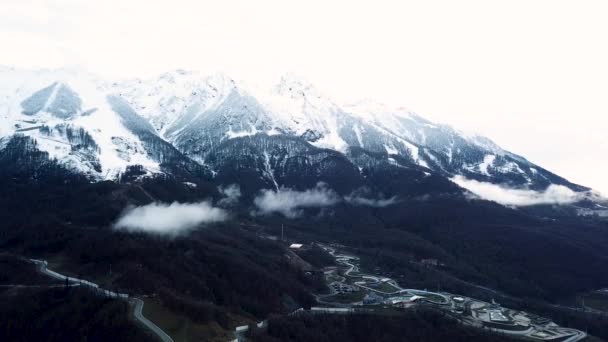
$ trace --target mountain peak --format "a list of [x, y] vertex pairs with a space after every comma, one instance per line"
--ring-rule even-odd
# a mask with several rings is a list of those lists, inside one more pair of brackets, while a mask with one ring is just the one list
[[[109, 84], [82, 70], [74, 69], [38, 70], [22, 70], [0, 67], [0, 108], [7, 108], [0, 116], [0, 138], [18, 134], [27, 135], [39, 142], [40, 148], [57, 158], [73, 164], [83, 164], [89, 160], [98, 160], [98, 165], [86, 169], [102, 170], [104, 175], [118, 173], [127, 166], [139, 164], [156, 170], [167, 155], [182, 153], [201, 162], [219, 146], [234, 139], [262, 134], [300, 139], [319, 148], [329, 149], [346, 154], [352, 147], [391, 157], [385, 162], [398, 163], [394, 156], [447, 176], [460, 175], [481, 181], [510, 185], [522, 188], [543, 188], [551, 184], [566, 185], [573, 189], [578, 187], [516, 155], [502, 149], [488, 138], [463, 133], [448, 126], [433, 123], [404, 108], [394, 108], [367, 98], [342, 107], [320, 92], [306, 79], [290, 73], [283, 76], [272, 92], [259, 90], [246, 83], [237, 82], [223, 72], [206, 75], [180, 69], [174, 70], [149, 79], [133, 79]], [[67, 123], [74, 132], [83, 132], [82, 139], [94, 141], [100, 149], [81, 152], [63, 127]], [[144, 141], [137, 133], [147, 133]]]
[[224, 73], [217, 72], [210, 75], [204, 78], [205, 83], [211, 87], [218, 90], [218, 91], [222, 90], [225, 92], [238, 88], [236, 81], [228, 75]]
[[174, 70], [169, 71], [162, 73], [159, 77], [159, 79], [170, 81], [175, 81], [176, 78], [185, 77], [200, 77], [197, 71], [190, 71], [183, 69], [176, 69]]
[[276, 92], [281, 95], [285, 95], [289, 94], [294, 95], [305, 96], [311, 94], [320, 95], [313, 85], [309, 81], [304, 78], [292, 73], [288, 73], [283, 75], [275, 88]]

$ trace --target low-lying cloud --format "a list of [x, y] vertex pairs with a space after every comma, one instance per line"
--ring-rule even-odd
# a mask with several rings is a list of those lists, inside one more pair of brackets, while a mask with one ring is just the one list
[[375, 197], [368, 188], [363, 188], [343, 197], [339, 195], [325, 184], [321, 182], [314, 188], [302, 191], [299, 191], [287, 188], [282, 188], [277, 191], [265, 189], [261, 191], [259, 195], [255, 197], [254, 204], [258, 210], [252, 213], [259, 215], [269, 215], [275, 213], [281, 214], [288, 218], [295, 218], [300, 216], [305, 208], [320, 208], [333, 206], [337, 204], [345, 202], [352, 205], [359, 206], [366, 206], [379, 208], [389, 206], [398, 202], [397, 197], [384, 198], [382, 195]]
[[225, 187], [221, 186], [218, 188], [219, 192], [224, 196], [218, 203], [218, 205], [223, 206], [232, 206], [237, 204], [242, 194], [241, 193], [240, 186], [237, 184], [231, 184]]
[[254, 199], [254, 204], [257, 208], [256, 214], [267, 215], [274, 213], [279, 213], [289, 218], [296, 218], [302, 214], [302, 209], [309, 208], [318, 208], [332, 206], [340, 202], [341, 198], [332, 190], [327, 187], [324, 183], [318, 183], [315, 188], [303, 191], [299, 191], [286, 188], [282, 188], [277, 191], [269, 190], [262, 190], [260, 194]]
[[205, 201], [197, 203], [182, 203], [174, 202], [170, 204], [166, 203], [153, 203], [146, 205], [127, 209], [117, 221], [114, 226], [115, 229], [133, 232], [143, 232], [154, 233], [164, 235], [177, 235], [191, 230], [201, 224], [224, 221], [228, 218], [228, 214], [225, 210], [211, 206], [211, 202]]
[[366, 206], [380, 208], [389, 206], [394, 204], [398, 202], [396, 196], [390, 198], [384, 199], [380, 198], [380, 199], [371, 198], [356, 196], [358, 197], [346, 196], [345, 199], [348, 203], [358, 206]]
[[348, 203], [352, 205], [359, 206], [367, 206], [371, 207], [380, 208], [386, 207], [397, 203], [398, 201], [396, 196], [386, 198], [381, 194], [377, 198], [373, 196], [368, 188], [364, 187], [355, 191], [354, 191], [349, 195], [344, 197], [344, 200]]
[[562, 185], [551, 185], [543, 191], [538, 191], [522, 189], [514, 189], [490, 183], [467, 179], [461, 176], [457, 176], [451, 179], [453, 182], [466, 189], [477, 196], [483, 199], [493, 201], [506, 206], [528, 206], [546, 204], [570, 204], [582, 200], [586, 198], [586, 193], [576, 192]]

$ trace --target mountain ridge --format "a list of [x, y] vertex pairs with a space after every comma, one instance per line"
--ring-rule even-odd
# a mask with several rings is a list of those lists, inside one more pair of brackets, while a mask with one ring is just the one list
[[[315, 151], [298, 145], [305, 144], [341, 154], [351, 164], [327, 172], [346, 172], [353, 167], [358, 170], [360, 179], [365, 179], [365, 169], [374, 166], [420, 170], [420, 177], [432, 173], [449, 179], [459, 177], [515, 189], [542, 191], [552, 185], [563, 186], [575, 192], [588, 192], [589, 188], [572, 183], [516, 154], [504, 150], [490, 139], [482, 136], [465, 134], [447, 125], [434, 123], [405, 108], [393, 109], [370, 100], [342, 106], [301, 78], [285, 75], [273, 89], [264, 90], [239, 82], [223, 74], [204, 75], [180, 70], [165, 73], [153, 79], [137, 79], [109, 82], [87, 73], [72, 69], [24, 71], [5, 67], [0, 69], [3, 79], [0, 83], [0, 138], [4, 145], [14, 135], [24, 135], [36, 141], [38, 148], [71, 170], [85, 174], [93, 180], [117, 179], [131, 167], [141, 166], [145, 174], [174, 173], [177, 167], [189, 174], [208, 179], [226, 173], [227, 164], [260, 179], [262, 187], [298, 186], [289, 182], [282, 184], [276, 179], [294, 179], [290, 176], [278, 177], [270, 166], [281, 168], [288, 164], [315, 168], [325, 164], [309, 154], [294, 151]], [[375, 156], [362, 161], [358, 148]], [[228, 146], [242, 146], [259, 145], [236, 149]], [[317, 176], [326, 171], [316, 170]], [[297, 173], [296, 167], [288, 172]], [[352, 183], [361, 185], [361, 180]]]

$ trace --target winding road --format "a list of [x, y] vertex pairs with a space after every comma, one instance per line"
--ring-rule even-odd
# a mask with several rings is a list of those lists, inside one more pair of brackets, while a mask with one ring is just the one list
[[[335, 248], [328, 246], [321, 245], [322, 248], [332, 256], [339, 265], [346, 266], [346, 270], [344, 270], [342, 279], [333, 283], [345, 283], [345, 277], [353, 279], [353, 284], [360, 288], [387, 296], [402, 295], [418, 296], [433, 304], [444, 306], [451, 305], [447, 308], [453, 308], [453, 303], [448, 295], [424, 290], [412, 289], [404, 289], [394, 280], [390, 278], [366, 274], [361, 273], [357, 262], [359, 258], [355, 256], [343, 254], [338, 254]], [[531, 339], [535, 333], [539, 335], [536, 340], [544, 340], [548, 338], [539, 337], [547, 331], [562, 336], [564, 342], [576, 342], [584, 339], [588, 336], [584, 331], [556, 326], [539, 326], [530, 324], [528, 329], [520, 331], [514, 330], [503, 330], [495, 328], [485, 327], [489, 330], [504, 334], [516, 336], [524, 336]], [[342, 304], [329, 302], [324, 299], [331, 296], [336, 292], [330, 287], [331, 293], [328, 295], [315, 295], [318, 302], [325, 304], [330, 304], [341, 307], [350, 307], [361, 304], [359, 303]], [[471, 319], [470, 317], [462, 317], [457, 319], [464, 324], [479, 327], [484, 327], [480, 320]], [[389, 293], [374, 287], [381, 283], [387, 283], [396, 290]], [[477, 286], [478, 287], [498, 293], [497, 291], [485, 287]], [[337, 276], [337, 269], [332, 271], [333, 275]], [[583, 311], [594, 312], [590, 310], [578, 309]], [[572, 309], [576, 310], [576, 308], [562, 307], [563, 308]]]
[[[335, 258], [337, 263], [348, 267], [346, 271], [343, 272], [344, 276], [355, 279], [362, 279], [362, 281], [354, 281], [354, 285], [369, 291], [371, 291], [385, 295], [417, 295], [432, 303], [440, 305], [445, 305], [451, 303], [448, 297], [439, 293], [415, 289], [404, 289], [394, 280], [390, 278], [360, 273], [359, 267], [350, 261], [358, 260], [358, 257], [344, 254], [336, 254], [336, 250], [334, 248], [327, 246], [322, 246], [322, 248]], [[369, 286], [370, 280], [372, 283], [379, 284], [384, 281], [396, 289], [392, 292], [385, 292]], [[331, 293], [328, 295], [316, 297], [322, 304], [332, 304], [337, 305], [337, 303], [331, 303], [322, 299], [335, 294]], [[431, 298], [441, 298], [440, 302]], [[353, 272], [358, 273], [357, 275], [352, 275]]]
[[137, 298], [132, 298], [131, 300], [134, 304], [134, 317], [152, 331], [164, 342], [173, 342], [173, 339], [168, 335], [161, 329], [156, 325], [145, 317], [142, 312], [144, 303], [141, 299]]
[[98, 284], [82, 279], [67, 276], [51, 270], [48, 267], [48, 262], [44, 260], [30, 259], [25, 259], [28, 261], [35, 264], [38, 271], [52, 278], [63, 281], [67, 280], [70, 286], [86, 286], [92, 290], [96, 294], [102, 296], [121, 299], [125, 300], [132, 304], [134, 318], [142, 324], [158, 337], [162, 342], [174, 342], [172, 338], [156, 325], [145, 317], [142, 312], [144, 303], [141, 299], [133, 297], [131, 299], [128, 294], [116, 292], [101, 288]]

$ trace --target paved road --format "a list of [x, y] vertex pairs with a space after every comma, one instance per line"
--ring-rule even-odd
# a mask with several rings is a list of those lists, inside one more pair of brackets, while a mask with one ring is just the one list
[[[336, 254], [336, 250], [332, 247], [326, 246], [325, 250], [334, 257], [337, 263], [347, 266], [348, 268], [344, 273], [345, 276], [355, 279], [363, 279], [363, 281], [355, 281], [354, 284], [361, 288], [386, 295], [392, 295], [394, 296], [406, 294], [423, 296], [426, 300], [440, 305], [449, 304], [450, 301], [448, 297], [442, 294], [438, 293], [415, 289], [405, 289], [399, 286], [397, 282], [391, 278], [360, 273], [359, 267], [351, 262], [353, 260], [358, 260], [358, 257], [344, 254]], [[367, 280], [377, 283], [386, 282], [395, 288], [395, 291], [391, 292], [385, 292], [373, 287], [367, 286]], [[321, 299], [320, 303], [327, 304], [335, 304], [323, 300], [324, 296], [317, 296], [317, 300]], [[442, 298], [442, 302], [437, 302], [427, 297], [429, 296], [439, 297]], [[358, 275], [351, 275], [354, 271]]]
[[156, 335], [162, 342], [174, 342], [172, 338], [156, 325], [145, 317], [142, 312], [144, 303], [140, 298], [129, 298], [129, 294], [116, 292], [101, 288], [98, 284], [82, 279], [67, 276], [48, 269], [48, 262], [44, 260], [28, 259], [28, 260], [36, 265], [38, 271], [50, 277], [63, 281], [67, 280], [70, 286], [86, 286], [93, 290], [97, 294], [107, 297], [111, 297], [126, 300], [133, 304], [134, 312], [133, 312], [135, 319], [141, 323]]
[[[366, 281], [355, 281], [354, 284], [362, 288], [388, 295], [406, 294], [423, 296], [430, 302], [441, 305], [450, 304], [450, 300], [448, 296], [439, 293], [429, 292], [425, 290], [411, 289], [402, 289], [397, 282], [387, 277], [382, 277], [360, 273], [360, 269], [353, 261], [358, 259], [358, 257], [344, 254], [337, 254], [336, 249], [328, 246], [322, 246], [322, 248], [335, 258], [336, 262], [341, 265], [348, 267], [343, 273], [345, 277], [356, 279], [366, 279], [378, 283], [385, 280], [397, 290], [392, 293], [384, 292], [374, 288], [368, 287]], [[561, 327], [553, 327], [548, 329], [544, 327], [530, 326], [529, 330], [521, 331], [517, 331], [494, 329], [490, 330], [505, 334], [527, 336], [536, 330], [541, 331], [546, 329], [558, 333], [568, 335], [573, 335], [564, 341], [566, 342], [576, 342], [587, 338], [587, 333], [574, 329]], [[460, 321], [464, 324], [482, 327], [479, 321], [462, 318]], [[589, 308], [581, 309], [568, 307], [554, 306], [566, 309], [581, 311], [593, 312], [594, 310]], [[326, 296], [315, 296], [318, 302], [336, 305], [336, 303], [329, 303], [323, 300]], [[486, 287], [480, 286], [470, 283], [470, 284], [482, 289], [491, 291], [495, 293], [500, 293], [497, 291]], [[439, 296], [442, 300], [438, 301], [432, 300], [426, 296], [430, 295], [435, 296]], [[350, 273], [357, 273], [355, 276]]]
[[144, 303], [141, 299], [137, 298], [132, 298], [131, 300], [134, 304], [134, 317], [138, 320], [157, 335], [163, 342], [173, 342], [172, 338], [168, 335], [161, 329], [152, 322], [145, 317], [142, 313]]
[[[0, 288], [64, 288], [66, 284], [59, 284], [39, 285], [33, 285], [13, 284], [3, 284], [5, 285], [0, 285]], [[78, 284], [70, 284], [67, 286], [72, 287], [76, 287], [80, 285]]]

